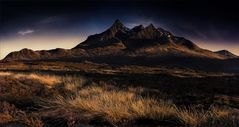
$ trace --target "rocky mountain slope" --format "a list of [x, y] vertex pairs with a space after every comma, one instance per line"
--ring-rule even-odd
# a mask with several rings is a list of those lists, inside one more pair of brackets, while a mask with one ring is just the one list
[[157, 28], [152, 24], [145, 27], [141, 25], [135, 27], [130, 29], [125, 26], [118, 20], [116, 20], [111, 27], [102, 33], [89, 36], [85, 41], [79, 44], [75, 47], [71, 49], [59, 49], [49, 50], [35, 51], [28, 49], [24, 49], [20, 51], [10, 53], [3, 59], [8, 61], [15, 60], [32, 60], [43, 59], [74, 58], [85, 57], [114, 56], [133, 56], [131, 57], [140, 56], [148, 57], [171, 56], [194, 57], [206, 58], [223, 59], [234, 58], [234, 55], [229, 52], [214, 52], [200, 48], [195, 44], [189, 40], [182, 37], [178, 37], [167, 31], [161, 28]]

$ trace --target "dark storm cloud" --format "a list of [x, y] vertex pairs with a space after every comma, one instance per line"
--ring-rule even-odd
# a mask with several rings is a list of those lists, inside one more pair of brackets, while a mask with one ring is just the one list
[[95, 0], [81, 1], [51, 0], [35, 1], [12, 0], [8, 1], [1, 1], [0, 10], [1, 8], [1, 27], [0, 25], [1, 32], [0, 37], [8, 37], [17, 36], [18, 31], [31, 30], [35, 31], [30, 35], [47, 34], [84, 34], [84, 35], [93, 34], [107, 28], [115, 19], [119, 18], [127, 25], [131, 26], [134, 24], [152, 22], [156, 24], [156, 26], [165, 28], [178, 35], [192, 38], [208, 40], [221, 40], [229, 42], [238, 43], [239, 37], [238, 13], [239, 4], [237, 0], [228, 0], [223, 2], [217, 1], [201, 1], [179, 0], [110, 0]]

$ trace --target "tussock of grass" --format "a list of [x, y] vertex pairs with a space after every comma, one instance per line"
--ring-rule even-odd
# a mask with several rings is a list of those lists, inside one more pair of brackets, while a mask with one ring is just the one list
[[220, 119], [226, 118], [226, 117], [230, 116], [232, 112], [229, 110], [225, 108], [215, 107], [213, 108], [212, 109], [212, 115], [217, 118]]
[[[185, 108], [187, 107], [178, 107], [174, 105], [171, 101], [160, 100], [148, 97], [144, 97], [136, 92], [132, 92], [132, 90], [124, 90], [110, 89], [98, 86], [91, 86], [80, 89], [77, 93], [75, 97], [70, 98], [58, 97], [52, 104], [57, 106], [57, 107], [65, 110], [69, 110], [65, 112], [79, 112], [80, 115], [83, 111], [88, 113], [92, 115], [91, 118], [100, 117], [108, 122], [117, 124], [133, 121], [139, 119], [143, 120], [144, 119], [150, 119], [156, 121], [170, 121], [179, 124], [187, 126], [199, 126], [211, 122], [211, 120], [215, 121], [223, 118], [230, 115], [234, 111], [226, 109], [220, 109], [216, 107], [212, 107], [208, 110], [191, 107]], [[75, 118], [79, 118], [76, 115]]]
[[60, 77], [47, 75], [43, 75], [32, 73], [34, 74], [14, 74], [14, 77], [17, 78], [23, 78], [37, 80], [41, 83], [49, 87], [53, 87], [51, 86], [54, 85], [58, 83], [60, 83]]
[[210, 117], [209, 112], [211, 111], [206, 111], [201, 109], [197, 109], [193, 107], [185, 108], [187, 107], [183, 107], [181, 108], [177, 108], [177, 114], [176, 114], [178, 118], [179, 121], [185, 125], [192, 126], [200, 125], [201, 123], [206, 122], [209, 118]]
[[99, 114], [106, 120], [112, 123], [118, 123], [126, 120], [127, 121], [137, 119], [150, 119], [161, 120], [169, 118], [175, 113], [175, 109], [169, 102], [161, 101], [155, 99], [143, 97], [133, 92], [130, 92], [126, 90], [110, 90], [102, 87], [96, 86], [91, 86], [82, 89], [78, 91], [76, 96], [72, 98], [67, 99], [63, 97], [59, 97], [53, 102], [59, 107], [66, 109], [77, 109], [79, 112], [84, 111], [94, 114], [94, 115]]
[[56, 84], [59, 83], [60, 83], [60, 77], [52, 75], [46, 75], [33, 73], [29, 74], [21, 74], [19, 73], [17, 74], [9, 72], [0, 72], [0, 76], [11, 76], [16, 79], [25, 79], [36, 80], [45, 85], [51, 87], [51, 86]]
[[56, 87], [63, 88], [70, 91], [75, 92], [77, 92], [77, 90], [84, 86], [84, 85], [88, 83], [88, 82], [85, 78], [77, 76], [64, 76], [66, 77], [61, 77], [59, 81], [60, 81], [60, 85], [59, 83], [58, 86], [54, 86]]

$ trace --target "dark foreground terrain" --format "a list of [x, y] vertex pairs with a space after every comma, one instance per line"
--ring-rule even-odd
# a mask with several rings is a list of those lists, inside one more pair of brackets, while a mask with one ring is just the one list
[[3, 62], [0, 65], [1, 70], [0, 75], [0, 126], [21, 126], [25, 127], [29, 126], [38, 127], [46, 126], [52, 127], [67, 126], [71, 127], [92, 126], [134, 126], [138, 127], [145, 126], [154, 126], [171, 127], [175, 126], [206, 127], [239, 127], [239, 85], [238, 87], [239, 77], [238, 73], [227, 71], [218, 71], [189, 68], [167, 66], [160, 64], [151, 66], [139, 65], [120, 65], [118, 64], [96, 63], [88, 61], [80, 61], [76, 62], [62, 61], [55, 62], [51, 61], [39, 61]]

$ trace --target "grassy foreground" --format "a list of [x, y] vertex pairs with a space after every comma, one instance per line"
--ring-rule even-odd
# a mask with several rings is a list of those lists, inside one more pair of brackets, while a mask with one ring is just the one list
[[237, 108], [233, 108], [225, 105], [212, 104], [206, 108], [204, 106], [196, 105], [176, 105], [173, 101], [173, 99], [163, 97], [159, 96], [152, 96], [149, 94], [145, 94], [148, 89], [141, 87], [132, 87], [122, 88], [116, 85], [103, 82], [96, 83], [79, 76], [59, 76], [33, 73], [29, 74], [5, 72], [0, 72], [0, 125], [9, 125], [41, 127], [44, 126], [67, 126], [71, 127], [91, 125], [96, 126], [146, 126], [150, 125], [171, 126], [207, 127], [223, 127], [227, 126], [234, 127], [239, 127], [239, 112]]

